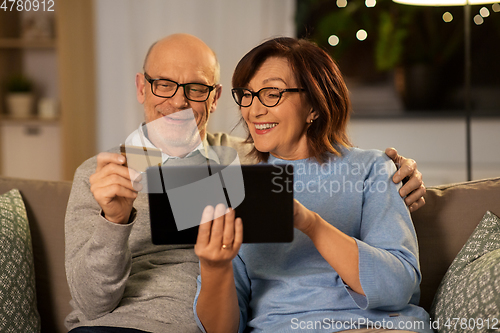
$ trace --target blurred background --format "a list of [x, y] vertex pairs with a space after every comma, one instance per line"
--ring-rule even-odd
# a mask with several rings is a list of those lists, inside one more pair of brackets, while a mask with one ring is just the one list
[[[198, 36], [216, 52], [221, 64], [222, 99], [209, 122], [209, 132], [230, 132], [234, 135], [246, 136], [239, 123], [239, 112], [230, 95], [232, 72], [239, 59], [254, 46], [271, 37], [282, 36], [307, 37], [325, 48], [338, 63], [345, 77], [352, 99], [353, 113], [349, 130], [353, 143], [361, 148], [383, 149], [394, 145], [402, 155], [416, 159], [427, 186], [467, 180], [466, 129], [466, 109], [470, 114], [472, 180], [500, 175], [500, 4], [470, 5], [470, 19], [465, 21], [464, 6], [409, 6], [386, 0], [145, 0], [65, 0], [47, 1], [24, 0], [21, 7], [8, 3], [0, 11], [0, 173], [5, 176], [71, 181], [75, 169], [87, 158], [118, 145], [143, 121], [143, 111], [135, 96], [134, 76], [141, 71], [145, 54], [153, 42], [169, 34], [183, 32]], [[470, 26], [470, 89], [466, 90], [464, 26]], [[470, 105], [466, 108], [467, 91]]]

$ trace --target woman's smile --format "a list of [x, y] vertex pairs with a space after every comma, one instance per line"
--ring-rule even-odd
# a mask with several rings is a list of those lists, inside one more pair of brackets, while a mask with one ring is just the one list
[[279, 123], [273, 122], [258, 122], [260, 123], [254, 122], [255, 132], [256, 134], [261, 135], [268, 133], [274, 129], [278, 124]]

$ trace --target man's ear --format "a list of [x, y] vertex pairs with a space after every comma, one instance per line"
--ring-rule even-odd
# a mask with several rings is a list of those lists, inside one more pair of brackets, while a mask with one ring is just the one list
[[145, 80], [144, 75], [145, 74], [139, 73], [137, 73], [135, 78], [136, 92], [136, 97], [140, 104], [143, 104], [145, 100], [145, 92], [146, 94], [145, 87], [146, 89], [144, 81]]
[[219, 99], [221, 96], [222, 89], [222, 85], [221, 84], [217, 84], [215, 88], [215, 93], [213, 102], [210, 109], [210, 113], [213, 113], [215, 110], [217, 106], [217, 103]]

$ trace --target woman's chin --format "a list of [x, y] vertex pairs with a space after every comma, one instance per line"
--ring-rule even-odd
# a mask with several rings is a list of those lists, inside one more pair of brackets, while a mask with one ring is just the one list
[[265, 145], [259, 145], [258, 143], [256, 144], [254, 143], [255, 148], [260, 152], [263, 153], [271, 153], [271, 148]]

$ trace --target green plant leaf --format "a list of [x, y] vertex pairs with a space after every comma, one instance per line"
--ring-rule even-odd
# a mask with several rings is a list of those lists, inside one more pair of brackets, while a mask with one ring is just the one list
[[6, 81], [5, 84], [5, 90], [8, 92], [31, 92], [33, 88], [33, 82], [27, 77], [21, 74], [11, 75]]

